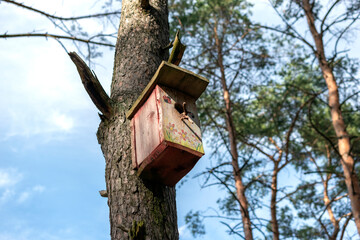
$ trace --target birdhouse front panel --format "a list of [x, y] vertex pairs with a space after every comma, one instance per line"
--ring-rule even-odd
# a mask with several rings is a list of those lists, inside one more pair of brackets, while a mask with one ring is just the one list
[[204, 154], [204, 151], [201, 136], [200, 123], [197, 110], [195, 103], [195, 99], [183, 93], [167, 87], [162, 86], [158, 87], [159, 91], [160, 98], [161, 104], [161, 110], [163, 114], [162, 126], [164, 139], [168, 141], [196, 151], [200, 154]]

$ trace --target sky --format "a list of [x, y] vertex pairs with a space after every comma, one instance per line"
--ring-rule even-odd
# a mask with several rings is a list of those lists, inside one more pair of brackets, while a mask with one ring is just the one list
[[[0, 39], [0, 204], [0, 240], [81, 240], [110, 239], [107, 200], [99, 195], [98, 191], [105, 189], [105, 161], [96, 138], [96, 133], [100, 120], [96, 109], [84, 89], [75, 67], [61, 46], [55, 40], [40, 38], [15, 38], [11, 39]], [[214, 205], [220, 193], [215, 189], [200, 189], [200, 180], [191, 178], [198, 172], [205, 168], [207, 159], [203, 157], [187, 177], [188, 181], [177, 189], [178, 226], [181, 240], [193, 239], [184, 222], [184, 216], [191, 210], [204, 209], [204, 206]], [[10, 34], [37, 31], [54, 32], [52, 24], [41, 16], [0, 1], [0, 32]], [[85, 0], [65, 1], [28, 0], [26, 4], [57, 15], [66, 16], [80, 15], [95, 12], [100, 6], [96, 4], [83, 8], [89, 4]], [[114, 51], [106, 48], [103, 55], [93, 67], [105, 90], [109, 92], [113, 66]], [[206, 227], [207, 233], [203, 239], [230, 239], [216, 220], [209, 220]], [[83, 24], [91, 26], [91, 31], [96, 32], [102, 28], [101, 24], [89, 21]], [[68, 43], [67, 47], [70, 51], [77, 50]]]
[[[81, 240], [110, 239], [107, 200], [99, 195], [98, 191], [105, 189], [104, 167], [105, 161], [96, 138], [96, 133], [99, 122], [98, 111], [91, 101], [84, 89], [75, 67], [61, 46], [55, 40], [40, 38], [18, 38], [14, 39], [0, 39], [0, 197], [0, 240]], [[190, 210], [205, 210], [216, 206], [216, 200], [225, 193], [215, 188], [201, 189], [201, 180], [192, 178], [207, 166], [210, 159], [205, 155], [188, 175], [184, 184], [177, 186], [177, 203], [179, 232], [181, 240], [193, 239], [185, 224], [184, 217]], [[36, 31], [53, 31], [51, 23], [41, 16], [0, 1], [0, 33], [18, 33]], [[54, 14], [65, 16], [81, 15], [96, 11], [101, 6], [96, 4], [91, 5], [85, 0], [70, 1], [66, 0], [27, 0], [26, 4]], [[109, 92], [113, 66], [113, 50], [106, 48], [103, 53], [103, 57], [96, 60], [97, 64], [93, 67], [105, 90]], [[206, 220], [206, 234], [203, 239], [213, 240], [224, 239], [235, 239], [227, 234], [224, 227], [215, 220]], [[268, 14], [267, 1], [258, 0], [254, 11], [255, 17], [260, 18]], [[91, 27], [91, 31], [96, 32], [102, 28], [101, 24], [89, 21], [83, 24]], [[209, 146], [205, 144], [205, 152], [210, 153]], [[76, 48], [67, 45], [69, 51]]]

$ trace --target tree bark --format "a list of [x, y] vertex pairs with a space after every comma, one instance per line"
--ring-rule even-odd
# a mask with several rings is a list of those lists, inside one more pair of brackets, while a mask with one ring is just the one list
[[97, 136], [106, 161], [105, 177], [108, 199], [111, 234], [111, 240], [117, 240], [130, 239], [151, 239], [155, 240], [164, 239], [178, 239], [175, 193], [175, 188], [161, 185], [138, 178], [131, 164], [131, 149], [129, 121], [125, 118], [125, 114], [150, 80], [162, 61], [168, 57], [168, 52], [161, 49], [168, 43], [169, 35], [167, 0], [152, 0], [146, 9], [142, 8], [140, 0], [122, 0], [122, 6], [121, 17], [116, 48], [114, 68], [111, 89], [111, 97], [113, 113], [109, 119], [103, 119], [98, 129]]
[[322, 37], [317, 30], [315, 24], [315, 20], [312, 7], [308, 0], [302, 0], [303, 8], [305, 12], [309, 28], [315, 43], [316, 49], [316, 54], [321, 70], [329, 91], [328, 102], [331, 112], [332, 124], [338, 139], [338, 150], [341, 157], [341, 163], [343, 170], [346, 184], [351, 204], [352, 211], [358, 232], [360, 236], [360, 189], [359, 180], [354, 169], [355, 163], [350, 151], [351, 149], [350, 137], [346, 129], [346, 125], [343, 118], [340, 106], [338, 87], [332, 68], [326, 58], [324, 46]]
[[331, 222], [334, 228], [332, 235], [331, 235], [329, 240], [336, 240], [338, 234], [340, 229], [339, 227], [339, 223], [336, 219], [331, 207], [331, 201], [328, 194], [328, 183], [330, 179], [330, 174], [327, 174], [326, 178], [323, 183], [324, 188], [323, 195], [324, 195], [323, 200], [327, 211]]
[[[329, 239], [330, 240], [336, 240], [337, 238], [337, 236], [340, 230], [339, 222], [340, 221], [336, 220], [335, 215], [333, 211], [331, 206], [331, 202], [328, 191], [329, 183], [330, 180], [332, 175], [331, 173], [327, 173], [325, 179], [322, 178], [323, 186], [324, 187], [323, 194], [323, 200], [327, 211], [331, 222], [334, 228], [333, 232]], [[332, 164], [332, 161], [331, 154], [330, 150], [328, 146], [326, 146], [326, 150], [328, 161], [329, 166], [333, 165]]]
[[215, 41], [217, 47], [218, 63], [220, 68], [221, 76], [221, 82], [223, 90], [223, 98], [225, 106], [226, 124], [229, 137], [230, 148], [230, 152], [232, 157], [233, 175], [235, 180], [235, 184], [237, 195], [238, 200], [240, 205], [240, 210], [242, 218], [244, 232], [246, 240], [253, 240], [251, 222], [248, 207], [248, 202], [245, 193], [245, 188], [243, 183], [238, 161], [238, 154], [236, 136], [235, 131], [235, 127], [233, 122], [231, 106], [230, 93], [228, 87], [226, 83], [225, 68], [223, 64], [223, 57], [221, 45], [221, 41], [218, 36], [216, 27], [214, 27], [214, 31]]
[[274, 162], [274, 166], [272, 175], [271, 192], [271, 200], [270, 204], [271, 216], [271, 223], [273, 235], [273, 240], [279, 240], [279, 230], [277, 218], [277, 205], [276, 201], [277, 197], [277, 176], [279, 171], [278, 166], [279, 162], [275, 161], [277, 162]]

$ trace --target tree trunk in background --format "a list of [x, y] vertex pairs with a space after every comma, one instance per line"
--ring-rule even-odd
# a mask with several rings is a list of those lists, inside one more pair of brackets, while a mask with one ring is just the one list
[[232, 158], [233, 174], [235, 182], [236, 192], [236, 196], [237, 196], [240, 207], [245, 238], [247, 240], [253, 240], [252, 232], [251, 223], [248, 207], [248, 203], [247, 198], [245, 194], [245, 190], [238, 161], [238, 156], [237, 145], [235, 135], [235, 129], [232, 117], [231, 110], [230, 98], [230, 94], [228, 90], [224, 81], [222, 81], [223, 85], [223, 93], [225, 105], [227, 130], [229, 134], [230, 149]]
[[273, 240], [279, 240], [280, 238], [278, 222], [277, 217], [277, 197], [278, 185], [277, 178], [279, 170], [278, 166], [279, 162], [274, 162], [274, 166], [272, 175], [271, 190], [271, 202], [270, 206], [271, 218], [271, 224], [273, 235]]
[[[167, 0], [152, 0], [149, 7], [141, 8], [141, 1], [122, 0], [122, 7], [120, 25], [116, 47], [114, 70], [111, 88], [111, 99], [114, 111], [112, 117], [108, 120], [101, 120], [97, 135], [106, 161], [106, 167], [105, 174], [110, 214], [111, 240], [128, 239], [129, 229], [133, 226], [140, 228], [141, 230], [145, 229], [146, 237], [138, 235], [136, 239], [151, 239], [155, 240], [172, 239], [178, 239], [175, 193], [175, 188], [141, 180], [136, 176], [136, 172], [132, 168], [130, 133], [129, 121], [124, 117], [126, 113], [148, 83], [162, 61], [168, 57], [168, 52], [161, 49], [169, 43], [169, 33]], [[145, 228], [140, 227], [142, 221]]]
[[248, 203], [247, 198], [245, 194], [245, 190], [238, 161], [238, 154], [235, 127], [232, 116], [230, 93], [226, 82], [225, 69], [223, 62], [222, 44], [217, 32], [217, 27], [214, 27], [214, 32], [215, 42], [217, 49], [218, 64], [220, 69], [221, 75], [221, 83], [223, 91], [223, 99], [225, 107], [225, 117], [230, 147], [230, 153], [232, 158], [233, 176], [235, 181], [236, 193], [240, 207], [245, 238], [247, 240], [253, 240], [251, 221], [248, 208]]
[[315, 24], [315, 20], [312, 7], [309, 0], [303, 0], [303, 8], [305, 12], [310, 31], [314, 40], [316, 47], [316, 54], [321, 70], [329, 91], [328, 102], [331, 112], [332, 123], [338, 140], [338, 150], [341, 157], [341, 162], [344, 174], [346, 184], [351, 204], [352, 211], [358, 232], [360, 236], [360, 189], [359, 180], [354, 169], [355, 163], [350, 151], [351, 149], [350, 137], [346, 129], [346, 125], [343, 119], [339, 97], [338, 86], [332, 69], [326, 58], [324, 46], [322, 37], [317, 30]]

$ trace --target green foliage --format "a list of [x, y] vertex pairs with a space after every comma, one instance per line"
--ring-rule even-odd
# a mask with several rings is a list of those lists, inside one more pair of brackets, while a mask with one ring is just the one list
[[[279, 223], [279, 230], [282, 235], [286, 237], [290, 237], [293, 236], [294, 232], [292, 228], [291, 227], [293, 224], [293, 215], [291, 210], [288, 206], [284, 206], [286, 207], [281, 208], [279, 214], [279, 218], [280, 222]], [[269, 223], [268, 229], [271, 229], [271, 225]]]
[[205, 234], [205, 227], [202, 220], [202, 214], [198, 211], [194, 212], [190, 211], [186, 216], [185, 218], [185, 222], [188, 226], [189, 227], [191, 232], [194, 237], [200, 236]]
[[237, 199], [235, 198], [236, 194], [235, 192], [232, 194], [226, 195], [225, 198], [221, 199], [219, 198], [217, 201], [220, 207], [219, 207], [222, 212], [228, 216], [235, 215], [235, 216], [239, 214], [239, 211]]
[[[202, 69], [202, 74], [213, 80], [215, 74], [219, 74], [217, 67], [218, 63], [217, 61], [218, 49], [214, 46], [216, 45], [215, 32], [218, 36], [225, 63], [231, 65], [236, 71], [240, 64], [239, 59], [242, 58], [241, 65], [246, 68], [253, 66], [265, 66], [268, 59], [267, 48], [262, 46], [262, 38], [259, 29], [250, 29], [249, 8], [250, 4], [244, 0], [237, 0], [233, 1], [227, 0], [223, 1], [217, 0], [204, 0], [200, 1], [186, 0], [174, 0], [170, 6], [173, 11], [170, 16], [171, 29], [174, 31], [180, 27], [183, 32], [184, 40], [189, 47], [187, 54], [187, 65], [195, 66]], [[229, 71], [226, 75], [234, 75], [227, 67], [225, 71]]]
[[297, 230], [295, 234], [295, 238], [301, 240], [306, 240], [325, 239], [326, 237], [327, 236], [323, 233], [324, 232], [318, 229], [320, 229], [319, 226], [314, 227], [312, 226], [306, 225]]

